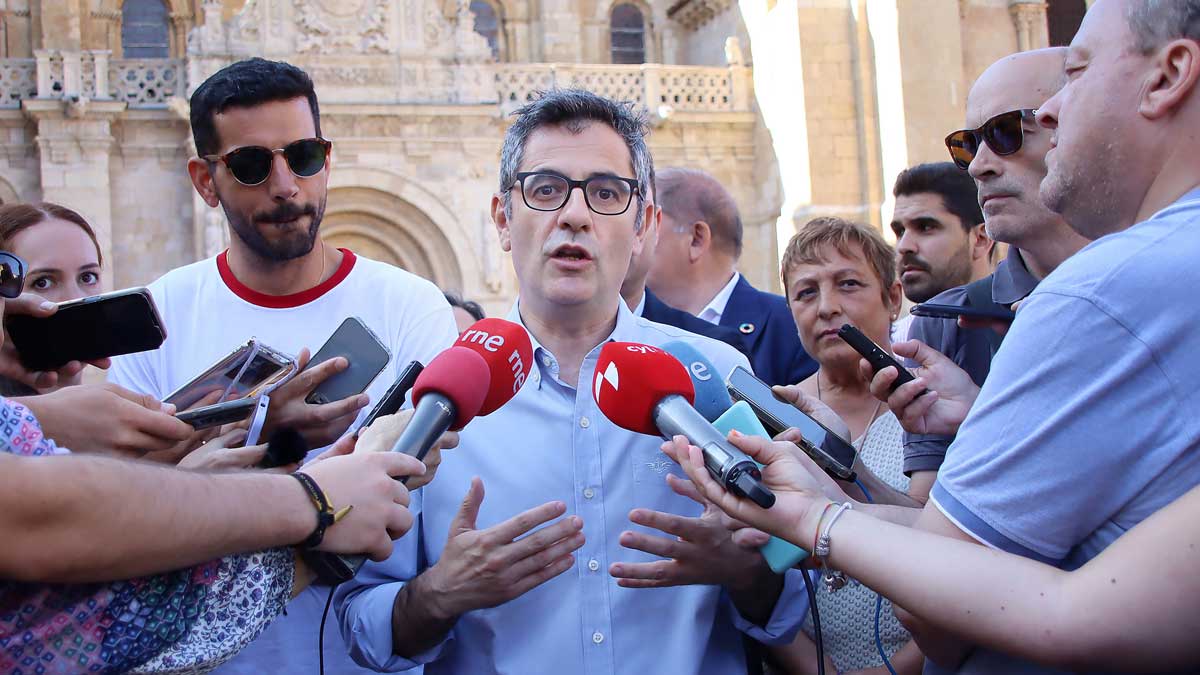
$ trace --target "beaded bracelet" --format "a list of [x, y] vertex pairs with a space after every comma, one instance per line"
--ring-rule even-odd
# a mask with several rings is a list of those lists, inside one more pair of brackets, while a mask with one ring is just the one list
[[823, 581], [830, 592], [837, 591], [846, 585], [847, 579], [843, 573], [829, 567], [827, 559], [830, 553], [831, 538], [830, 533], [837, 520], [847, 511], [852, 509], [852, 503], [848, 501], [841, 504], [830, 519], [813, 550], [813, 554], [823, 571]]

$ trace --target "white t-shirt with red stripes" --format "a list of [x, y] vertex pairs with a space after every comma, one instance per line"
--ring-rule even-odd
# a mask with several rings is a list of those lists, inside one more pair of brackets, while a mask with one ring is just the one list
[[[158, 350], [114, 358], [108, 380], [130, 389], [162, 398], [195, 377], [252, 336], [280, 352], [296, 355], [305, 346], [315, 353], [347, 316], [358, 316], [382, 340], [391, 353], [391, 361], [365, 392], [376, 402], [412, 359], [427, 364], [458, 337], [451, 309], [440, 290], [429, 281], [390, 265], [364, 258], [342, 248], [343, 259], [333, 276], [312, 289], [289, 296], [268, 296], [249, 289], [235, 278], [222, 254], [171, 271], [148, 286], [166, 326], [167, 339]], [[274, 624], [237, 657], [216, 671], [223, 675], [275, 672], [314, 672], [317, 659], [317, 629], [328, 588], [309, 588], [288, 605], [288, 614], [277, 618]], [[350, 660], [333, 615], [325, 631], [326, 672], [337, 675], [368, 673]]]

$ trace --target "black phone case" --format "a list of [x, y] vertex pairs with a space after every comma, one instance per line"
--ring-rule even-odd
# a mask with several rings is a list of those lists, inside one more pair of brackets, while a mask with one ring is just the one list
[[257, 399], [239, 399], [234, 401], [228, 401], [190, 410], [183, 411], [176, 414], [177, 419], [190, 425], [197, 430], [241, 421], [249, 417], [253, 412], [258, 403]]
[[839, 336], [869, 362], [876, 373], [888, 367], [894, 366], [897, 370], [899, 375], [890, 387], [891, 392], [916, 378], [897, 360], [882, 349], [855, 327], [850, 324], [844, 324], [838, 332]]
[[141, 288], [127, 292], [81, 299], [61, 308], [53, 315], [43, 318], [20, 315], [5, 316], [5, 327], [23, 365], [31, 371], [54, 370], [71, 361], [87, 361], [156, 349], [165, 341], [165, 330], [149, 292]]
[[312, 358], [306, 368], [312, 368], [327, 360], [341, 356], [349, 360], [349, 367], [321, 383], [306, 398], [306, 402], [313, 404], [323, 404], [337, 401], [363, 392], [386, 366], [390, 359], [390, 354], [381, 341], [356, 317], [348, 317], [338, 328]]
[[408, 393], [413, 387], [418, 376], [423, 371], [423, 365], [417, 361], [411, 361], [364, 420], [359, 430], [365, 429], [379, 417], [395, 414], [402, 406]]
[[987, 319], [1011, 322], [1015, 319], [1015, 313], [998, 309], [987, 309], [970, 306], [949, 305], [922, 303], [913, 306], [910, 311], [914, 316], [947, 319], [956, 319], [961, 316], [972, 318]]

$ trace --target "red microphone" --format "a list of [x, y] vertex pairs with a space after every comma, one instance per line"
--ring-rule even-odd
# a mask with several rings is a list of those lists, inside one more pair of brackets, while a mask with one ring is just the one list
[[643, 344], [611, 342], [602, 347], [597, 364], [593, 384], [593, 397], [602, 412], [614, 424], [631, 431], [670, 439], [679, 434], [701, 449], [708, 472], [730, 492], [752, 500], [763, 508], [771, 508], [776, 497], [762, 482], [758, 465], [748, 456], [730, 444], [712, 424], [694, 408], [694, 387], [688, 370], [678, 359], [661, 349]]
[[[476, 416], [490, 414], [513, 398], [527, 379], [532, 362], [532, 346], [527, 332], [519, 324], [489, 317], [475, 323], [450, 347], [435, 357], [416, 379], [412, 391], [414, 414], [391, 449], [422, 460], [446, 430], [460, 430]], [[353, 578], [365, 561], [364, 556], [343, 556], [305, 551], [301, 555], [322, 584], [337, 584]]]

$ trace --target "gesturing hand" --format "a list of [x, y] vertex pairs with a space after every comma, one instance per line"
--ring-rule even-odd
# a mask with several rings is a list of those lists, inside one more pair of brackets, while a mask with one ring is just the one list
[[974, 384], [969, 375], [946, 356], [917, 340], [894, 344], [893, 349], [897, 355], [916, 360], [920, 365], [914, 372], [916, 379], [890, 392], [890, 387], [898, 375], [894, 367], [885, 368], [875, 375], [865, 359], [860, 362], [861, 373], [869, 380], [872, 393], [877, 399], [886, 402], [905, 430], [917, 434], [955, 434], [979, 394], [979, 387]]
[[578, 516], [571, 516], [530, 533], [535, 528], [564, 514], [566, 505], [561, 502], [549, 502], [519, 514], [502, 523], [483, 530], [476, 529], [476, 521], [484, 495], [483, 481], [475, 477], [450, 527], [448, 539], [439, 561], [422, 575], [430, 592], [426, 600], [436, 605], [435, 614], [442, 617], [456, 617], [473, 610], [494, 607], [513, 599], [568, 570], [573, 564], [572, 552], [583, 546], [582, 521]]
[[634, 509], [630, 514], [631, 522], [663, 532], [671, 536], [665, 537], [630, 531], [623, 532], [619, 540], [622, 546], [665, 558], [659, 561], [638, 563], [615, 563], [610, 566], [610, 574], [618, 580], [618, 585], [629, 588], [655, 588], [699, 584], [719, 585], [736, 590], [750, 587], [764, 567], [762, 555], [756, 550], [741, 547], [734, 542], [729, 521], [721, 511], [698, 494], [689, 482], [668, 474], [667, 480], [672, 490], [705, 506], [700, 517], [686, 517], [644, 509]]

